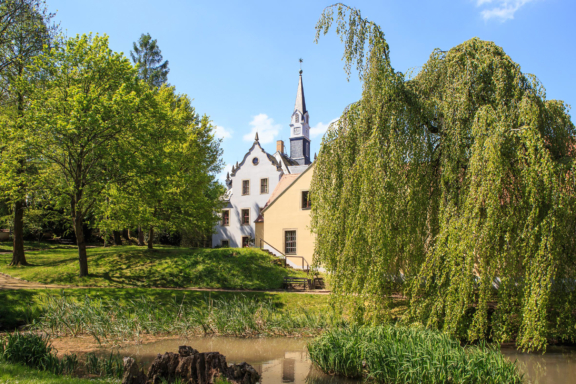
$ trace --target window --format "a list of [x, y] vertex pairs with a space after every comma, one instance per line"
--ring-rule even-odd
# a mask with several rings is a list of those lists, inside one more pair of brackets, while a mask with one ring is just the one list
[[250, 223], [250, 209], [242, 209], [241, 212], [241, 221], [242, 225], [249, 225]]
[[228, 210], [223, 210], [222, 213], [222, 226], [229, 226], [230, 220], [230, 211]]
[[250, 237], [246, 236], [242, 237], [242, 248], [250, 247], [249, 246], [250, 242]]
[[311, 203], [309, 193], [309, 191], [303, 191], [301, 194], [302, 197], [301, 202], [301, 209], [311, 209]]
[[242, 183], [242, 195], [249, 195], [250, 193], [250, 181], [248, 180], [243, 180]]
[[300, 135], [301, 133], [301, 128], [299, 127], [295, 127], [294, 130], [294, 135]]
[[295, 116], [295, 122], [298, 123], [299, 123], [299, 116], [297, 113]]
[[265, 178], [261, 179], [261, 194], [267, 194], [268, 192], [268, 178]]
[[297, 231], [294, 230], [290, 231], [285, 231], [285, 254], [296, 254], [296, 232]]
[[221, 247], [229, 247], [229, 240], [221, 240]]
[[255, 158], [253, 158], [252, 162], [255, 166], [259, 164], [259, 160], [256, 156]]

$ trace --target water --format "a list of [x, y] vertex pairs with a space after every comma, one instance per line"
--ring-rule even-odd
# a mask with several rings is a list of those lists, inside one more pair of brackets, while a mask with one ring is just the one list
[[[146, 367], [152, 362], [158, 353], [171, 352], [177, 352], [180, 345], [188, 345], [202, 352], [219, 352], [227, 357], [227, 363], [237, 363], [246, 362], [252, 365], [262, 376], [262, 384], [288, 383], [305, 384], [331, 384], [360, 383], [356, 380], [349, 380], [324, 374], [312, 365], [307, 353], [306, 344], [311, 339], [301, 338], [273, 338], [251, 339], [216, 337], [212, 338], [193, 338], [185, 340], [164, 340], [147, 344], [127, 347], [118, 351], [123, 356], [131, 356], [135, 358]], [[522, 372], [526, 373], [526, 384], [571, 384], [576, 383], [576, 348], [549, 348], [545, 355], [537, 354], [525, 354], [512, 349], [503, 349], [502, 352], [512, 361], [517, 360], [518, 365]]]

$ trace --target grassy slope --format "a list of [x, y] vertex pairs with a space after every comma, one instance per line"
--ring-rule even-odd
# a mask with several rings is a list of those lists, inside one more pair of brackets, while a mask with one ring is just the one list
[[11, 330], [18, 326], [29, 323], [39, 316], [43, 303], [47, 295], [63, 295], [80, 299], [87, 295], [93, 298], [114, 299], [125, 302], [136, 297], [145, 297], [150, 300], [158, 302], [181, 302], [184, 296], [188, 299], [204, 299], [209, 297], [214, 299], [223, 298], [229, 298], [241, 296], [272, 300], [280, 309], [294, 309], [300, 307], [321, 310], [328, 308], [329, 295], [317, 295], [286, 293], [281, 292], [277, 293], [254, 292], [246, 293], [222, 292], [207, 292], [172, 290], [164, 290], [140, 288], [122, 289], [115, 289], [96, 288], [92, 289], [80, 289], [52, 290], [41, 289], [35, 290], [0, 290], [0, 330]]
[[0, 383], [37, 384], [35, 383], [52, 384], [80, 384], [115, 383], [120, 383], [120, 380], [109, 379], [103, 380], [94, 380], [73, 378], [68, 376], [60, 376], [32, 369], [25, 366], [0, 362]]
[[[303, 272], [283, 268], [271, 263], [275, 258], [257, 249], [193, 249], [162, 246], [157, 246], [157, 250], [149, 251], [143, 247], [128, 246], [88, 248], [90, 276], [86, 278], [78, 278], [77, 249], [71, 246], [60, 246], [37, 250], [27, 251], [27, 259], [31, 266], [25, 267], [8, 267], [12, 255], [8, 254], [0, 255], [0, 272], [27, 280], [50, 284], [108, 287], [161, 287], [180, 288], [189, 287], [251, 289], [277, 289], [281, 287], [284, 276], [306, 276]], [[36, 249], [44, 245], [43, 244], [29, 244], [29, 248]], [[0, 251], [7, 247], [4, 243]]]

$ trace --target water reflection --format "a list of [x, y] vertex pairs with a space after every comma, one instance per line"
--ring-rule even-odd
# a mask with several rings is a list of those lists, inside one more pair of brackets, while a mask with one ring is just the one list
[[[306, 350], [306, 345], [309, 339], [301, 338], [273, 338], [251, 339], [217, 337], [213, 338], [193, 338], [185, 340], [166, 340], [137, 346], [133, 346], [119, 350], [121, 355], [134, 357], [147, 367], [159, 353], [170, 351], [175, 353], [180, 345], [189, 345], [201, 352], [219, 352], [226, 356], [228, 363], [240, 363], [245, 361], [253, 366], [261, 375], [263, 384], [287, 383], [304, 384], [343, 384], [359, 383], [360, 381], [347, 379], [326, 375], [312, 366]], [[526, 384], [567, 384], [576, 382], [576, 350], [565, 348], [550, 348], [544, 356], [536, 354], [524, 354], [511, 349], [503, 349], [503, 353], [511, 360], [517, 360], [519, 368], [526, 373]]]

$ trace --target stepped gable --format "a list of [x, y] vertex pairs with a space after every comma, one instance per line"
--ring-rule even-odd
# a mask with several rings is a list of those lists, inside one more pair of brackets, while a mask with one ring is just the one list
[[258, 139], [258, 135], [256, 132], [256, 137], [254, 143], [245, 155], [241, 162], [236, 164], [238, 165], [232, 169], [231, 176], [235, 176], [238, 170], [244, 165], [246, 160], [252, 151], [257, 147], [261, 150], [262, 153], [266, 155], [266, 157], [272, 165], [276, 166], [277, 170], [282, 170], [282, 168], [274, 156], [266, 152], [261, 146]]

